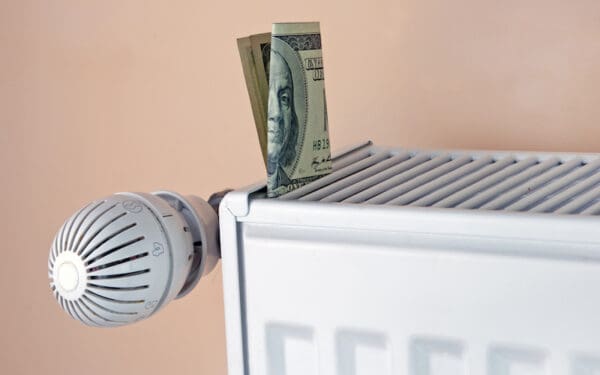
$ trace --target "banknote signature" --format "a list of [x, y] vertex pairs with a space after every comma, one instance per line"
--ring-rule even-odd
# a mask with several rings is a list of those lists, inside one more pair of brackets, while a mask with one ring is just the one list
[[328, 171], [332, 170], [331, 169], [331, 157], [330, 155], [324, 158], [318, 157], [314, 157], [312, 161], [311, 166], [315, 172]]

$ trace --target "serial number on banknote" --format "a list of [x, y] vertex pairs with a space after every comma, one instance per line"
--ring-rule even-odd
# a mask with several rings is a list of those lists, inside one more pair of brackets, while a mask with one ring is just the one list
[[318, 139], [313, 141], [313, 151], [325, 150], [329, 149], [330, 145], [329, 140], [328, 138], [324, 138], [322, 139]]

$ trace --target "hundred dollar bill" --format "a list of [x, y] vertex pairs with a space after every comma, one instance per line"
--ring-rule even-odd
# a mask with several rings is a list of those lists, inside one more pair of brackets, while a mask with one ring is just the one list
[[263, 33], [237, 39], [238, 48], [242, 64], [243, 71], [250, 100], [255, 124], [263, 157], [266, 166], [267, 154], [267, 109], [269, 68], [271, 37], [271, 33]]
[[319, 23], [275, 23], [272, 28], [267, 123], [267, 196], [276, 197], [298, 188], [331, 172], [332, 168], [331, 163], [324, 81], [320, 30]]

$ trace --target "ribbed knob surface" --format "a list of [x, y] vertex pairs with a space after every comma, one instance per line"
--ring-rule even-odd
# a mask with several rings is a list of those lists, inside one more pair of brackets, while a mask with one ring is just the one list
[[[159, 209], [149, 204], [145, 198], [138, 199], [133, 195], [118, 194], [91, 203], [80, 210], [66, 221], [55, 237], [49, 256], [49, 271], [50, 285], [54, 295], [63, 309], [76, 319], [93, 326], [113, 326], [127, 324], [147, 317], [163, 305], [173, 294], [169, 289], [182, 287], [185, 274], [178, 286], [173, 279], [174, 262], [178, 262], [176, 269], [181, 272], [182, 267], [187, 267], [187, 273], [191, 265], [193, 250], [192, 240], [183, 220], [165, 204]], [[181, 248], [175, 259], [171, 249], [173, 228], [176, 228], [177, 246]]]

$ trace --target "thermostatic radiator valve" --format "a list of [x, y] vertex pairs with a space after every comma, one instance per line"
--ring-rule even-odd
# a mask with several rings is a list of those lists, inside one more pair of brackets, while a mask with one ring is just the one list
[[218, 218], [215, 208], [200, 198], [193, 196], [184, 196], [171, 192], [162, 191], [150, 194], [144, 193], [118, 193], [87, 205], [66, 221], [57, 234], [50, 251], [48, 264], [51, 289], [62, 308], [74, 318], [88, 325], [106, 327], [123, 325], [144, 319], [153, 314], [172, 300], [183, 296], [192, 290], [202, 276], [208, 274], [215, 266], [220, 255], [218, 240]]

